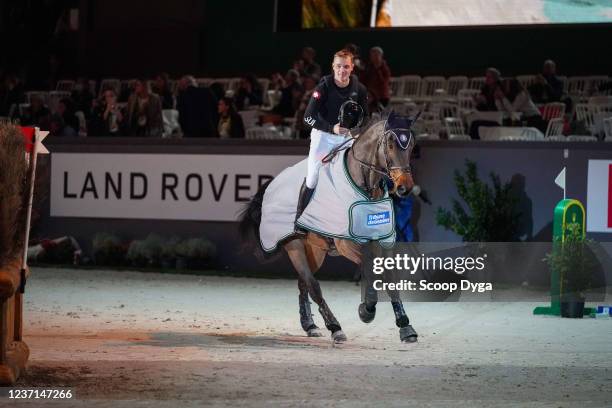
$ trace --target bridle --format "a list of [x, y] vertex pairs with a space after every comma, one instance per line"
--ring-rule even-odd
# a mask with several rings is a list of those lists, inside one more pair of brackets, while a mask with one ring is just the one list
[[[376, 155], [378, 155], [381, 145], [384, 145], [383, 153], [385, 160], [385, 167], [377, 166], [376, 164], [366, 162], [356, 157], [355, 152], [355, 148], [351, 149], [353, 158], [363, 167], [368, 169], [392, 181], [391, 172], [394, 170], [398, 170], [412, 175], [411, 167], [410, 165], [404, 166], [390, 166], [390, 161], [388, 153], [388, 145], [389, 135], [392, 134], [396, 138], [396, 143], [402, 150], [406, 150], [414, 144], [413, 134], [409, 129], [388, 129], [379, 138], [376, 149]], [[404, 137], [398, 136], [398, 133], [403, 136]], [[410, 136], [406, 136], [407, 133]]]

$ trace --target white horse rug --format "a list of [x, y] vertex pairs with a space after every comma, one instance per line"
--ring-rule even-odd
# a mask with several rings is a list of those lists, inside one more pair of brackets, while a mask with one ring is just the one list
[[[386, 192], [384, 198], [377, 200], [369, 200], [365, 193], [355, 185], [348, 172], [345, 152], [338, 153], [331, 162], [321, 167], [318, 182], [310, 202], [298, 221], [300, 227], [327, 237], [349, 239], [359, 243], [365, 243], [373, 240], [380, 241], [384, 244], [393, 244], [395, 240], [395, 221], [392, 201]], [[268, 186], [263, 197], [262, 212], [260, 227], [260, 240], [263, 249], [268, 252], [276, 250], [279, 243], [294, 234], [294, 225], [300, 189], [307, 172], [307, 159], [282, 171]]]

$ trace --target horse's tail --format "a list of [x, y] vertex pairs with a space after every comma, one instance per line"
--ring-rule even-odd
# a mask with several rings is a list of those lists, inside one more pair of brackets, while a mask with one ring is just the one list
[[264, 194], [272, 179], [263, 184], [252, 198], [246, 205], [239, 216], [239, 232], [242, 243], [242, 250], [252, 250], [260, 262], [270, 260], [270, 255], [265, 252], [262, 247], [259, 235], [262, 212], [261, 213]]

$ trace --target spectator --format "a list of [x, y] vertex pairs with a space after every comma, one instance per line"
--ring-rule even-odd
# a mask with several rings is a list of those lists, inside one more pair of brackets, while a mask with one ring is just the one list
[[277, 86], [281, 88], [281, 96], [278, 105], [274, 108], [273, 112], [284, 117], [293, 117], [299, 106], [303, 93], [303, 89], [299, 82], [299, 72], [293, 69], [292, 69], [287, 72], [284, 79], [277, 73], [273, 78], [273, 80]]
[[501, 73], [495, 68], [490, 67], [485, 71], [485, 83], [481, 89], [481, 93], [476, 97], [476, 109], [482, 111], [496, 111], [497, 107], [495, 103], [495, 94], [501, 86]]
[[213, 96], [215, 100], [215, 103], [225, 97], [225, 90], [223, 85], [219, 82], [214, 82], [210, 84], [209, 89]]
[[128, 99], [127, 115], [128, 135], [130, 136], [161, 137], [163, 132], [163, 125], [161, 103], [160, 98], [155, 94], [150, 92], [147, 81], [143, 79], [138, 79], [135, 83], [134, 93]]
[[75, 111], [82, 111], [87, 119], [89, 119], [91, 115], [93, 107], [94, 96], [90, 88], [89, 82], [87, 78], [82, 77], [77, 79], [73, 90], [71, 96], [71, 98], [74, 102]]
[[8, 74], [4, 79], [3, 84], [3, 88], [0, 94], [0, 116], [9, 116], [18, 114], [18, 105], [24, 101], [24, 88], [22, 83], [16, 75]]
[[365, 66], [359, 55], [359, 48], [356, 44], [352, 43], [348, 43], [344, 46], [344, 50], [350, 52], [353, 56], [353, 62], [354, 64], [353, 75], [360, 77], [365, 68]]
[[125, 124], [125, 117], [118, 105], [117, 100], [117, 95], [113, 89], [106, 89], [103, 94], [103, 100], [95, 107], [93, 111], [88, 133], [91, 136], [120, 136], [123, 132]]
[[303, 94], [297, 111], [295, 117], [296, 119], [295, 124], [295, 128], [299, 138], [308, 139], [310, 135], [311, 128], [304, 123], [303, 118], [307, 107], [318, 81], [318, 78], [312, 77], [307, 76], [302, 79], [302, 85], [304, 89], [304, 94]]
[[244, 138], [245, 134], [244, 125], [241, 116], [237, 112], [232, 98], [224, 97], [218, 103], [219, 122], [218, 123], [218, 133], [220, 138]]
[[249, 107], [249, 105], [254, 105], [259, 106], [263, 104], [263, 91], [254, 74], [249, 74], [242, 78], [241, 79], [240, 86], [235, 97], [235, 104], [238, 110], [243, 110]]
[[23, 115], [21, 119], [21, 124], [28, 126], [36, 126], [42, 129], [48, 129], [49, 125], [50, 112], [48, 108], [44, 105], [43, 101], [39, 96], [35, 95], [31, 97], [30, 106]]
[[57, 112], [61, 117], [66, 127], [71, 128], [76, 133], [78, 133], [80, 126], [79, 121], [76, 115], [73, 101], [69, 98], [62, 98], [59, 102], [57, 106]]
[[61, 115], [56, 113], [51, 116], [49, 122], [49, 136], [58, 137], [77, 137], [78, 134], [76, 130], [71, 127], [66, 125]]
[[536, 103], [541, 103], [543, 104], [551, 102], [557, 102], [561, 101], [563, 93], [563, 83], [556, 75], [556, 65], [554, 61], [550, 60], [545, 60], [542, 73], [537, 75], [536, 79], [536, 83], [529, 87], [529, 92], [533, 101]]
[[175, 105], [174, 99], [169, 83], [169, 78], [167, 73], [161, 73], [157, 75], [153, 84], [153, 90], [161, 99], [162, 109], [174, 109]]
[[316, 55], [316, 51], [311, 47], [303, 47], [301, 54], [301, 58], [296, 62], [298, 65], [298, 71], [301, 77], [309, 76], [314, 77], [321, 77], [321, 69], [320, 65], [315, 62], [314, 59]]
[[505, 111], [509, 113], [517, 112], [522, 114], [521, 120], [526, 126], [535, 127], [544, 132], [546, 131], [546, 123], [543, 119], [538, 109], [531, 99], [528, 93], [516, 78], [508, 78], [503, 81], [502, 88], [498, 88], [495, 93], [495, 102], [499, 111]]
[[188, 75], [181, 78], [178, 85], [177, 108], [179, 112], [179, 121], [184, 137], [216, 137], [217, 111], [215, 108], [216, 104], [216, 100], [210, 89], [197, 87], [197, 82], [193, 76]]
[[390, 70], [386, 62], [383, 58], [383, 51], [381, 47], [374, 47], [370, 49], [369, 56], [369, 61], [361, 75], [360, 80], [366, 87], [374, 99], [369, 103], [376, 104], [380, 104], [385, 107], [388, 105], [390, 98], [390, 79], [391, 75]]

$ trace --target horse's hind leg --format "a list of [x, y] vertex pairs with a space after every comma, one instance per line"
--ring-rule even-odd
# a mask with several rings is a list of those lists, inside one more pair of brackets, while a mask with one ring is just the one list
[[293, 265], [298, 273], [300, 279], [305, 283], [308, 293], [314, 302], [319, 306], [319, 310], [325, 322], [326, 328], [331, 331], [334, 341], [345, 341], [346, 337], [342, 330], [340, 325], [328, 306], [323, 297], [319, 282], [315, 279], [312, 271], [310, 267], [306, 248], [302, 240], [296, 239], [286, 244], [285, 248]]

